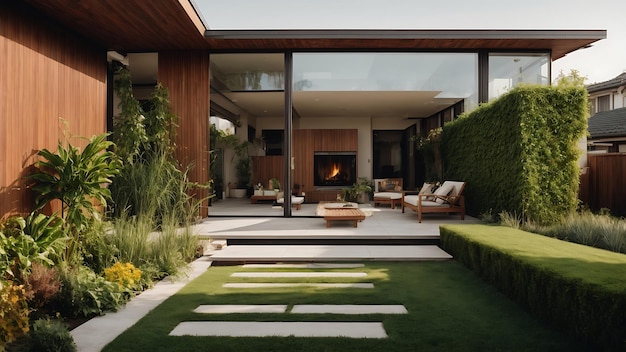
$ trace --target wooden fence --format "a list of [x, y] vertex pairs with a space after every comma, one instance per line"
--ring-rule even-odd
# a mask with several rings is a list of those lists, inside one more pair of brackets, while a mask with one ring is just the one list
[[626, 216], [626, 153], [611, 153], [607, 154], [588, 155], [588, 167], [581, 176], [579, 195], [579, 199], [593, 211], [597, 211], [603, 208], [609, 209], [613, 215], [620, 216]]

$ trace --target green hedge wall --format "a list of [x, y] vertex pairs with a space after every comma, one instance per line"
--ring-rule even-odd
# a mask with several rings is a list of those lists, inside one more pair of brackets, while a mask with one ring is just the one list
[[576, 208], [579, 179], [578, 157], [580, 153], [577, 143], [587, 129], [587, 91], [583, 88], [571, 88], [536, 86], [520, 86], [492, 102], [482, 105], [475, 110], [444, 126], [441, 146], [444, 165], [444, 179], [467, 181], [465, 190], [467, 213], [476, 216], [488, 212], [498, 213], [504, 210], [521, 215], [525, 218], [543, 223], [553, 221]]
[[440, 228], [441, 247], [484, 279], [495, 286], [541, 319], [593, 346], [594, 350], [617, 351], [626, 351], [626, 262], [626, 255], [563, 241], [502, 226], [476, 225], [445, 225]]

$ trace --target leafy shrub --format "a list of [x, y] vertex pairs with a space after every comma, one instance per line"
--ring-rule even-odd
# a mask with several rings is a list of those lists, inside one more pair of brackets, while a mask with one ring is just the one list
[[65, 245], [67, 238], [61, 227], [62, 220], [54, 216], [49, 217], [42, 214], [32, 214], [25, 218], [15, 217], [10, 218], [0, 226], [0, 269], [3, 276], [25, 283], [31, 268], [32, 263], [37, 261], [51, 265], [58, 261], [59, 256]]
[[132, 289], [136, 288], [139, 283], [142, 276], [141, 270], [137, 269], [133, 264], [129, 263], [125, 263], [117, 262], [112, 266], [104, 270], [105, 277], [108, 281], [115, 282], [127, 288]]
[[13, 283], [0, 281], [0, 351], [4, 345], [15, 340], [29, 331], [29, 310], [27, 304], [27, 292], [23, 285], [17, 285]]
[[112, 177], [118, 173], [121, 165], [115, 155], [107, 149], [115, 145], [105, 139], [109, 135], [105, 133], [91, 138], [88, 143], [82, 151], [70, 144], [66, 149], [59, 140], [56, 154], [47, 149], [39, 150], [38, 155], [44, 159], [37, 163], [39, 170], [28, 177], [34, 181], [32, 189], [37, 193], [36, 200], [36, 209], [40, 209], [53, 200], [59, 199], [62, 203], [62, 215], [65, 221], [64, 228], [70, 239], [65, 254], [64, 259], [72, 264], [78, 264], [76, 253], [80, 253], [81, 233], [88, 223], [88, 219], [93, 217], [100, 218], [99, 209], [93, 204], [96, 202], [106, 208], [107, 201], [111, 196], [109, 189], [102, 186], [111, 183]]
[[114, 263], [117, 255], [117, 249], [107, 239], [107, 238], [112, 230], [112, 226], [109, 222], [93, 219], [92, 220], [87, 227], [82, 233], [82, 242], [81, 253], [83, 265], [87, 266], [97, 273], [102, 273], [106, 267], [108, 267]]
[[72, 352], [77, 351], [77, 347], [70, 332], [65, 324], [58, 320], [42, 319], [38, 319], [33, 324], [32, 328], [27, 335], [18, 340], [7, 348], [7, 352]]
[[130, 295], [123, 287], [116, 283], [108, 281], [103, 277], [98, 275], [88, 268], [80, 265], [79, 267], [71, 268], [64, 267], [60, 272], [62, 287], [52, 303], [63, 316], [74, 317], [90, 317], [102, 314], [107, 311], [114, 311], [127, 301]]

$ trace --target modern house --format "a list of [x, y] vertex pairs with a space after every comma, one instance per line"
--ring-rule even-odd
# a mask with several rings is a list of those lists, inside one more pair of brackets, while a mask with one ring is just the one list
[[589, 152], [596, 153], [626, 152], [626, 72], [610, 80], [603, 82], [591, 84], [587, 86], [589, 97], [591, 112], [591, 117], [588, 122], [588, 126], [589, 136], [587, 142]]
[[[116, 104], [113, 89], [113, 61], [119, 61], [128, 66], [140, 99], [158, 80], [169, 90], [173, 112], [178, 116], [177, 157], [182, 165], [195, 165], [190, 175], [191, 181], [206, 182], [209, 178], [209, 116], [215, 116], [238, 122], [237, 136], [255, 142], [252, 182], [264, 182], [273, 176], [279, 179], [288, 193], [297, 183], [311, 201], [333, 198], [337, 188], [358, 178], [403, 177], [406, 188], [418, 185], [420, 169], [415, 160], [415, 138], [523, 82], [549, 85], [551, 81], [551, 62], [606, 37], [606, 30], [210, 30], [190, 0], [113, 0], [109, 1], [27, 0], [1, 3], [0, 10], [0, 216], [31, 211], [32, 198], [23, 181], [40, 148], [54, 149], [58, 140], [63, 140], [64, 118], [73, 136], [90, 136], [110, 130]], [[235, 179], [232, 168], [223, 167], [223, 186]], [[284, 206], [284, 216], [291, 216], [291, 206]], [[202, 207], [203, 217], [211, 210]]]

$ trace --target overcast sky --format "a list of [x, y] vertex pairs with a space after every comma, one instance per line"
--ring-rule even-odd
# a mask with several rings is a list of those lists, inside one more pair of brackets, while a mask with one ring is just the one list
[[192, 0], [200, 10], [207, 26], [211, 29], [574, 29], [578, 30], [597, 29], [607, 30], [607, 38], [596, 43], [590, 48], [579, 50], [553, 62], [553, 79], [561, 71], [567, 74], [574, 68], [587, 78], [586, 83], [602, 82], [613, 78], [626, 70], [626, 2], [619, 0], [526, 0], [522, 1], [496, 0], [433, 0], [429, 1], [409, 0], [207, 0]]

